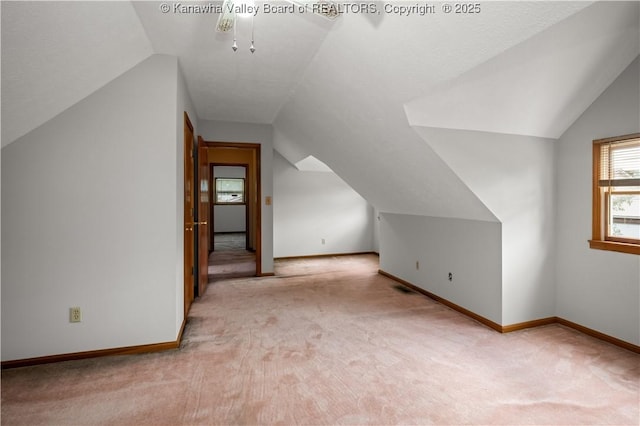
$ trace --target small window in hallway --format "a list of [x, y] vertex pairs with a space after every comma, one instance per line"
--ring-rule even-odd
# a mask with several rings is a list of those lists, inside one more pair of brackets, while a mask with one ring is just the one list
[[215, 181], [216, 196], [215, 198], [216, 204], [245, 204], [245, 179], [241, 178], [216, 178]]

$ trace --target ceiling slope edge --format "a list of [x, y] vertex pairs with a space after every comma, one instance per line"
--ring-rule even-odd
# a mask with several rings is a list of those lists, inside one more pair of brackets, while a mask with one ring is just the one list
[[289, 156], [283, 155], [292, 165], [308, 156], [313, 156], [325, 164], [337, 175], [369, 203], [381, 212], [411, 215], [439, 217], [495, 222], [500, 221], [486, 205], [454, 172], [437, 154], [430, 145], [426, 144], [414, 130], [408, 126], [395, 136], [412, 146], [401, 150], [394, 150], [387, 155], [381, 157], [378, 153], [347, 149], [334, 151], [337, 146], [345, 146], [346, 140], [336, 141], [336, 145], [322, 142], [324, 135], [309, 136], [296, 133], [294, 129], [276, 129], [274, 144], [278, 153], [290, 149]]
[[2, 147], [11, 143], [60, 114], [144, 61], [154, 53], [151, 43], [131, 3], [127, 2], [2, 2]]
[[[408, 94], [425, 93], [447, 75], [457, 76], [492, 57], [485, 52], [503, 52], [513, 45], [509, 40], [517, 39], [518, 29], [509, 26], [510, 38], [505, 41], [505, 30], [484, 32], [488, 28], [495, 28], [496, 19], [485, 19], [468, 29], [468, 34], [480, 33], [488, 36], [474, 43], [459, 43], [465, 38], [449, 38], [449, 22], [444, 18], [427, 27], [419, 20], [395, 20], [388, 17], [380, 26], [373, 28], [362, 18], [351, 16], [348, 27], [338, 28], [326, 38], [304, 76], [274, 120], [276, 149], [293, 164], [309, 155], [319, 158], [372, 205], [381, 211], [393, 213], [490, 221], [497, 222], [498, 218], [438, 154], [410, 127], [403, 106]], [[520, 7], [502, 9], [496, 6], [497, 17], [519, 17], [525, 21], [533, 19], [545, 23], [528, 28], [530, 32], [541, 27], [547, 28], [547, 14], [553, 12], [554, 8], [534, 8], [535, 16], [523, 15]], [[457, 49], [463, 51], [470, 44], [475, 48], [471, 59], [458, 61], [446, 53]], [[398, 69], [414, 71], [398, 79]], [[410, 38], [404, 36], [417, 31], [423, 36]], [[448, 47], [443, 50], [434, 48], [443, 43]], [[370, 41], [363, 45], [362, 39]]]
[[521, 215], [523, 211], [529, 213], [535, 211], [551, 211], [553, 202], [553, 188], [555, 184], [555, 139], [467, 130], [414, 126], [415, 131], [436, 153], [495, 216], [503, 223]]
[[639, 26], [640, 4], [636, 2], [601, 2], [592, 5], [454, 79], [440, 85], [429, 94], [404, 104], [405, 112], [410, 125], [417, 126], [469, 130], [550, 138], [558, 138], [619, 75], [640, 53], [640, 34]]

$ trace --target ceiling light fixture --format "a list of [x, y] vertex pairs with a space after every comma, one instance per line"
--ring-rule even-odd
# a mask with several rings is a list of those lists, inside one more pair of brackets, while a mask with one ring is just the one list
[[255, 5], [254, 0], [224, 0], [222, 7], [222, 12], [217, 20], [216, 31], [221, 32], [228, 32], [233, 29], [233, 35], [234, 33], [232, 49], [235, 53], [238, 49], [237, 40], [237, 31], [236, 27], [238, 17], [251, 17], [251, 44], [249, 49], [253, 54], [256, 50], [254, 40], [254, 25]]
[[[225, 33], [230, 32], [233, 28], [234, 36], [232, 47], [233, 52], [238, 50], [236, 31], [237, 18], [251, 17], [251, 44], [249, 49], [252, 54], [256, 51], [254, 33], [254, 18], [257, 12], [257, 6], [255, 6], [255, 0], [224, 0], [222, 7], [222, 11], [218, 19], [216, 27], [216, 31]], [[332, 0], [286, 0], [291, 3], [297, 5], [307, 11], [309, 11], [330, 20], [335, 20], [341, 13], [337, 2]]]
[[221, 32], [228, 32], [235, 27], [235, 14], [233, 6], [233, 0], [225, 0], [222, 7], [222, 12], [219, 17], [217, 22], [216, 31]]

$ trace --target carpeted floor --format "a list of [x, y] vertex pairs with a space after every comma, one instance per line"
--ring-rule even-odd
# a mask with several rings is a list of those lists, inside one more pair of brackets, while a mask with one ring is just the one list
[[215, 234], [214, 241], [214, 251], [210, 253], [209, 258], [208, 278], [210, 283], [233, 278], [248, 277], [252, 277], [256, 275], [256, 256], [254, 252], [246, 250], [246, 233], [226, 233], [224, 234]]
[[237, 233], [218, 233], [214, 234], [214, 251], [229, 251], [246, 250], [246, 233], [242, 232]]
[[640, 356], [568, 329], [554, 325], [501, 335], [419, 294], [399, 291], [396, 283], [377, 274], [377, 257], [367, 255], [276, 262], [276, 277], [233, 279], [211, 284], [207, 293], [193, 305], [181, 350], [160, 353], [95, 359], [2, 371], [2, 423], [7, 425], [130, 424], [493, 424], [639, 424]]

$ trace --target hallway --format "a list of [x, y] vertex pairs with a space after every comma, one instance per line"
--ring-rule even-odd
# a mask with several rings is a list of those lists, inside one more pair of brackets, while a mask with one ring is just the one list
[[214, 251], [209, 254], [208, 280], [209, 284], [225, 279], [255, 276], [256, 266], [256, 257], [255, 253], [245, 249], [245, 233], [226, 233], [222, 234], [216, 234], [214, 240]]

